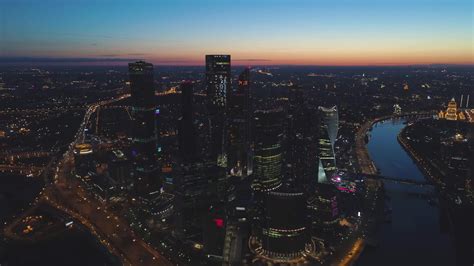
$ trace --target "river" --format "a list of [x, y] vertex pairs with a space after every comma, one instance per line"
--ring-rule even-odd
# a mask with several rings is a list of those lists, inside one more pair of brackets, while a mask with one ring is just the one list
[[0, 219], [2, 226], [0, 226], [0, 265], [47, 265], [51, 266], [60, 265], [119, 265], [120, 263], [117, 258], [110, 256], [106, 248], [100, 245], [97, 239], [84, 229], [80, 228], [65, 231], [56, 235], [53, 238], [33, 243], [29, 243], [10, 241], [4, 243], [2, 238], [3, 222], [13, 215], [21, 214], [22, 210], [27, 208], [41, 190], [43, 186], [43, 182], [36, 178], [30, 178], [22, 175], [8, 174], [3, 174], [0, 174]]
[[[440, 219], [440, 213], [438, 207], [429, 204], [428, 199], [416, 195], [424, 194], [433, 195], [435, 189], [430, 186], [421, 186], [397, 183], [385, 181], [386, 194], [390, 199], [387, 203], [387, 207], [392, 209], [391, 223], [385, 223], [380, 226], [378, 233], [379, 246], [375, 248], [368, 247], [361, 256], [357, 264], [361, 266], [367, 265], [455, 265], [455, 253], [449, 234], [441, 232]], [[398, 119], [384, 121], [374, 124], [368, 146], [369, 154], [382, 175], [393, 177], [406, 178], [419, 181], [424, 180], [423, 174], [397, 141], [397, 136], [404, 126], [404, 120]]]

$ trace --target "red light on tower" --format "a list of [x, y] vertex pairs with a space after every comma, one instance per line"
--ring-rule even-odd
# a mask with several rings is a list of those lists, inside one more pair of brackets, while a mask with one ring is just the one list
[[225, 227], [224, 226], [224, 220], [219, 218], [215, 218], [217, 219], [213, 219], [214, 223], [215, 223], [216, 227], [221, 228]]

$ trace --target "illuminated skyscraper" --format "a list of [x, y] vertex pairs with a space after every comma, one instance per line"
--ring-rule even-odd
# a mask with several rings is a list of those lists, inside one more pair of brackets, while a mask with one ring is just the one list
[[305, 244], [309, 242], [308, 229], [306, 200], [303, 192], [292, 191], [287, 188], [276, 191], [269, 192], [265, 197], [264, 202], [265, 209], [262, 222], [262, 234], [261, 238], [262, 248], [265, 254], [270, 257], [289, 260], [294, 258], [301, 257], [305, 248]]
[[257, 258], [267, 263], [278, 265], [292, 265], [298, 263], [304, 264], [306, 254], [306, 250], [310, 250], [314, 249], [311, 242], [309, 226], [308, 213], [305, 194], [297, 190], [286, 187], [282, 187], [276, 190], [263, 193], [262, 208], [259, 221], [250, 242], [250, 248], [255, 254]]
[[133, 171], [135, 191], [142, 195], [159, 188], [158, 166], [157, 160], [160, 149], [157, 143], [158, 132], [157, 127], [156, 118], [159, 114], [159, 109], [156, 108], [155, 101], [155, 92], [153, 82], [153, 65], [142, 61], [129, 64], [129, 72], [131, 91], [132, 112], [131, 113], [133, 121], [132, 136], [132, 158], [134, 166], [134, 171]]
[[196, 131], [194, 125], [193, 95], [193, 82], [185, 82], [181, 84], [181, 90], [182, 92], [181, 97], [182, 111], [182, 115], [179, 122], [179, 148], [181, 156], [184, 162], [192, 162], [196, 159], [197, 155]]
[[226, 144], [226, 120], [228, 96], [231, 91], [231, 59], [230, 55], [206, 55], [206, 81], [207, 103], [207, 107], [209, 114], [209, 118], [211, 153], [211, 159], [216, 161], [219, 166], [226, 167], [227, 163]]
[[[321, 116], [321, 126], [319, 142], [319, 169], [323, 167], [326, 177], [330, 177], [336, 170], [336, 161], [334, 147], [337, 138], [338, 130], [338, 111], [336, 105], [331, 108], [319, 107], [320, 112]], [[323, 180], [327, 178], [321, 176], [318, 176], [318, 180]]]
[[247, 68], [239, 75], [238, 85], [237, 89], [230, 95], [229, 104], [229, 126], [228, 130], [229, 142], [228, 168], [231, 175], [244, 177], [251, 173], [251, 167], [249, 167], [251, 159], [250, 134], [251, 126], [250, 128], [251, 113], [250, 106], [251, 102], [250, 89], [250, 82], [249, 78], [251, 69]]
[[284, 113], [282, 109], [275, 109], [271, 110], [260, 110], [256, 111], [254, 120], [255, 124], [255, 144], [254, 167], [254, 187], [263, 191], [270, 191], [279, 187], [282, 182], [282, 160], [283, 125]]
[[335, 146], [334, 145], [336, 141], [338, 133], [339, 119], [337, 106], [330, 107], [332, 108], [319, 107], [322, 113], [322, 119], [328, 133], [329, 138], [331, 142], [331, 145]]

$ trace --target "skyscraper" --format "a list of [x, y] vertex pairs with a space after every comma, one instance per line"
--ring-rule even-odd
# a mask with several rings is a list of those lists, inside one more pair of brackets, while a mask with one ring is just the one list
[[179, 122], [179, 148], [181, 157], [184, 162], [192, 162], [196, 159], [197, 155], [196, 131], [194, 125], [193, 93], [194, 84], [190, 81], [181, 83], [181, 90], [182, 92], [181, 97], [182, 111], [182, 115]]
[[338, 113], [337, 106], [333, 106], [332, 108], [319, 107], [320, 112], [321, 116], [319, 146], [319, 169], [323, 167], [325, 174], [325, 178], [318, 174], [318, 180], [326, 180], [331, 177], [336, 170], [336, 161], [334, 147], [337, 138], [338, 130]]
[[274, 109], [270, 110], [259, 110], [255, 112], [255, 136], [254, 175], [255, 185], [263, 191], [269, 191], [274, 190], [280, 186], [282, 182], [282, 167], [283, 153], [282, 149], [283, 135], [283, 123], [284, 113], [282, 109]]
[[207, 108], [209, 113], [210, 145], [211, 159], [215, 161], [220, 167], [226, 167], [227, 163], [226, 144], [226, 119], [228, 100], [228, 96], [231, 91], [231, 59], [230, 55], [206, 55], [206, 81], [207, 103]]
[[250, 133], [251, 129], [250, 125], [251, 115], [250, 77], [250, 69], [246, 68], [239, 76], [237, 89], [230, 95], [229, 104], [228, 142], [229, 142], [228, 157], [228, 167], [230, 175], [244, 177], [251, 173], [251, 168], [249, 165], [251, 160]]
[[331, 142], [332, 147], [335, 143], [337, 138], [338, 133], [339, 119], [337, 106], [330, 107], [332, 108], [319, 107], [322, 113], [322, 119], [328, 133], [329, 138]]
[[306, 245], [310, 241], [308, 226], [306, 201], [304, 193], [290, 190], [289, 188], [284, 188], [277, 191], [272, 191], [267, 194], [264, 199], [264, 214], [262, 220], [262, 226], [261, 245], [264, 255], [279, 261], [283, 261], [301, 257]]
[[285, 164], [289, 180], [292, 180], [299, 184], [309, 184], [310, 174], [314, 167], [314, 161], [317, 156], [316, 152], [317, 150], [315, 138], [317, 135], [314, 129], [315, 127], [314, 119], [310, 116], [313, 115], [308, 109], [305, 102], [304, 93], [302, 87], [295, 85], [290, 87], [288, 96], [287, 137], [286, 142], [287, 144]]
[[159, 150], [157, 143], [158, 133], [157, 129], [156, 116], [159, 115], [159, 109], [156, 108], [155, 101], [155, 92], [153, 82], [153, 65], [142, 61], [129, 64], [129, 72], [131, 91], [132, 112], [131, 113], [133, 122], [132, 131], [132, 158], [134, 166], [133, 176], [134, 176], [133, 184], [135, 187], [135, 191], [142, 195], [159, 188], [158, 166], [157, 161]]

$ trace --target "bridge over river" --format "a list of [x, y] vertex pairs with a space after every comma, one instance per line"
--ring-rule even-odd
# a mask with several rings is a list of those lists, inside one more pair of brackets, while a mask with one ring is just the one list
[[376, 174], [360, 174], [365, 176], [366, 178], [375, 179], [386, 181], [393, 182], [401, 184], [406, 184], [422, 186], [431, 186], [432, 184], [425, 180], [417, 180], [409, 178], [392, 177]]

